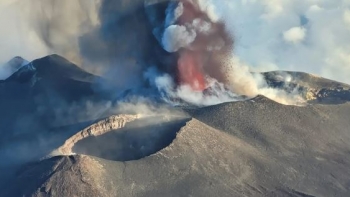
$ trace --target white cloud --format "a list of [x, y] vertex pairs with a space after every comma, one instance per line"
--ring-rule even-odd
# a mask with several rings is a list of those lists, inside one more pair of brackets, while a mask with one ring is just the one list
[[220, 1], [212, 1], [215, 5], [220, 19], [224, 21], [229, 30], [235, 39], [235, 54], [242, 61], [250, 66], [252, 70], [265, 70], [266, 71], [277, 68], [283, 70], [304, 71], [343, 82], [350, 83], [350, 64], [348, 60], [350, 52], [350, 0], [344, 0], [263, 0], [224, 0]]
[[348, 27], [350, 30], [350, 9], [348, 9], [344, 11], [343, 18], [345, 23]]
[[300, 42], [303, 41], [306, 35], [306, 29], [302, 27], [294, 27], [288, 30], [283, 33], [283, 38], [284, 36], [285, 41], [290, 42], [295, 44]]

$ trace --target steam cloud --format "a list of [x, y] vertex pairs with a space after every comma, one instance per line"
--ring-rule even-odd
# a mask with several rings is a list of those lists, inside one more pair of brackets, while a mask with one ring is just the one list
[[[345, 1], [320, 0], [316, 2], [311, 0], [247, 1], [180, 0], [171, 2], [142, 0], [134, 1], [110, 0], [71, 1], [67, 0], [33, 1], [5, 0], [0, 3], [0, 22], [2, 26], [0, 32], [0, 77], [4, 80], [14, 69], [6, 62], [18, 54], [26, 59], [31, 60], [52, 53], [57, 53], [80, 65], [89, 71], [116, 79], [115, 83], [122, 89], [151, 87], [151, 89], [157, 89], [169, 99], [178, 98], [197, 105], [207, 105], [240, 99], [237, 95], [255, 96], [260, 93], [282, 103], [293, 104], [299, 99], [297, 92], [290, 94], [269, 88], [260, 75], [250, 73], [253, 71], [265, 71], [278, 69], [303, 71], [322, 75], [339, 81], [350, 82], [350, 45], [350, 16], [349, 3]], [[166, 5], [162, 13], [153, 15], [151, 7], [154, 2]], [[162, 48], [155, 46], [156, 41]]]

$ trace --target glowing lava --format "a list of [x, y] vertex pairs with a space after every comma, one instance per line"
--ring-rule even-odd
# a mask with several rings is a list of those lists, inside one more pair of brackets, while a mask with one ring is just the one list
[[[186, 28], [186, 33], [182, 34], [181, 32], [174, 36], [172, 42], [177, 43], [186, 43], [178, 52], [177, 73], [177, 80], [179, 85], [188, 85], [195, 91], [203, 91], [208, 87], [207, 78], [214, 78], [220, 82], [225, 82], [225, 75], [221, 58], [223, 54], [228, 54], [233, 45], [233, 40], [227, 33], [224, 24], [210, 18], [206, 10], [201, 7], [199, 0], [178, 0], [178, 7], [173, 10], [176, 19], [172, 24], [182, 29]], [[193, 39], [193, 34], [196, 37]]]
[[180, 84], [184, 85], [188, 85], [195, 91], [203, 91], [206, 87], [206, 81], [203, 73], [200, 54], [192, 51], [186, 50], [185, 50], [180, 53], [180, 56], [178, 60], [178, 72], [179, 80]]
[[[197, 51], [193, 51], [186, 49], [181, 51], [179, 55], [178, 64], [178, 75], [179, 81], [181, 85], [188, 85], [195, 91], [202, 91], [206, 88], [206, 84], [205, 75], [203, 69], [203, 62], [201, 62], [202, 58], [201, 57], [201, 53]], [[183, 4], [184, 9], [182, 14], [179, 18], [177, 22], [178, 24], [182, 25], [186, 24], [191, 23], [194, 19], [203, 17], [204, 14], [199, 11], [195, 6], [195, 5], [186, 0], [180, 0]]]

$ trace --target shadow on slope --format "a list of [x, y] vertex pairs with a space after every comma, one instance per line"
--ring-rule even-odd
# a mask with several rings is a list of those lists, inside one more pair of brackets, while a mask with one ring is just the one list
[[137, 160], [155, 153], [168, 146], [176, 137], [177, 132], [185, 125], [188, 119], [183, 119], [168, 121], [161, 120], [160, 117], [145, 118], [129, 123], [126, 127], [112, 131], [100, 136], [86, 138], [76, 143], [73, 149], [73, 153], [89, 155], [105, 159], [117, 161], [124, 161]]

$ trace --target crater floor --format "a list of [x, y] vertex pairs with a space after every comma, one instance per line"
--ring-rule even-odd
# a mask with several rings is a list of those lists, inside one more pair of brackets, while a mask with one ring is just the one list
[[171, 144], [176, 137], [177, 132], [187, 123], [187, 119], [172, 120], [167, 122], [160, 117], [152, 117], [148, 118], [143, 118], [127, 124], [124, 128], [116, 129], [99, 136], [93, 136], [85, 138], [78, 142], [73, 147], [73, 152], [79, 154], [90, 155], [105, 159], [117, 161], [122, 161], [137, 160], [155, 153]]

